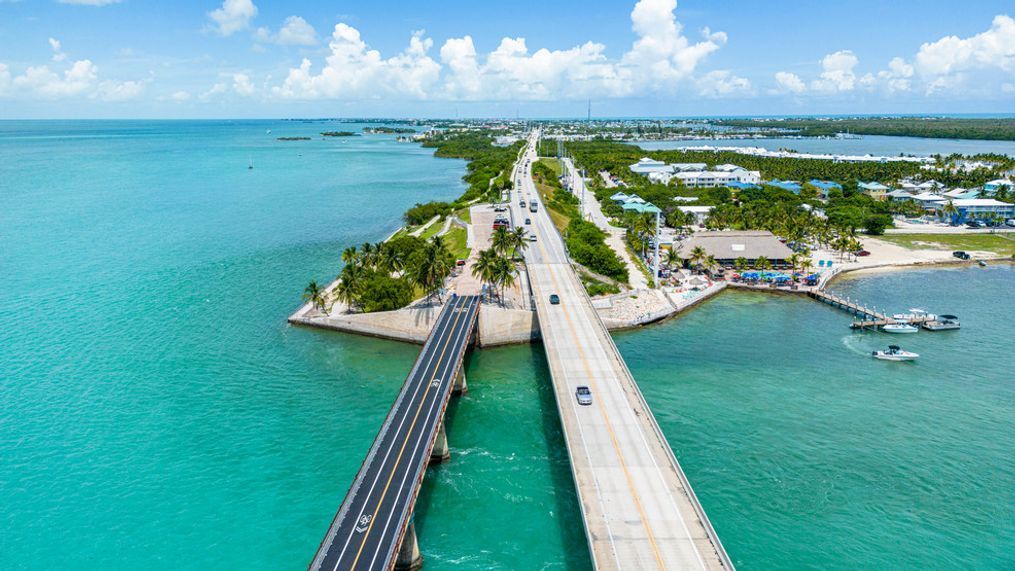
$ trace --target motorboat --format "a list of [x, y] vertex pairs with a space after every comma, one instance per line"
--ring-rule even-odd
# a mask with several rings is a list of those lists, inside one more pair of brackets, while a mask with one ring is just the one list
[[892, 318], [896, 320], [903, 321], [921, 320], [930, 321], [937, 319], [936, 315], [932, 314], [925, 310], [917, 308], [910, 308], [907, 313], [892, 314]]
[[926, 329], [932, 331], [936, 331], [955, 330], [960, 329], [960, 324], [956, 315], [940, 315], [937, 319], [923, 323], [922, 326]]
[[894, 345], [890, 345], [887, 350], [876, 350], [872, 352], [872, 355], [875, 359], [891, 361], [912, 361], [919, 357], [919, 355], [915, 353], [903, 350], [898, 346]]
[[904, 323], [891, 323], [883, 326], [882, 329], [884, 332], [896, 334], [903, 334], [916, 333], [919, 331], [919, 327]]

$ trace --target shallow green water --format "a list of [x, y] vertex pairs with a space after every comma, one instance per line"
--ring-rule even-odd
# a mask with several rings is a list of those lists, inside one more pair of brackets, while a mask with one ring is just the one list
[[[288, 327], [284, 321], [308, 279], [333, 277], [342, 247], [384, 237], [412, 202], [459, 195], [463, 162], [433, 159], [430, 151], [381, 137], [276, 144], [274, 137], [345, 128], [336, 124], [280, 122], [9, 122], [0, 124], [0, 529], [0, 568], [98, 569], [301, 569], [309, 562], [418, 350], [415, 346]], [[741, 568], [1011, 568], [1014, 562], [1015, 406], [1011, 377], [1013, 270], [994, 268], [898, 273], [840, 282], [836, 289], [898, 311], [915, 304], [962, 316], [964, 331], [907, 337], [904, 344], [925, 355], [917, 365], [874, 363], [865, 353], [890, 341], [883, 335], [848, 333], [848, 316], [805, 299], [727, 294], [667, 324], [619, 336], [618, 342], [728, 550]], [[467, 366], [471, 392], [452, 404], [448, 423], [453, 460], [429, 473], [418, 504], [417, 523], [428, 568], [588, 568], [588, 556], [541, 348], [522, 346], [474, 353]]]

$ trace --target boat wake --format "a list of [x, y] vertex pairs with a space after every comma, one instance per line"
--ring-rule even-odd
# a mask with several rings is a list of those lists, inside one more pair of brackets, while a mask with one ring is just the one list
[[850, 351], [856, 354], [866, 356], [870, 356], [871, 352], [871, 348], [866, 348], [861, 345], [864, 343], [864, 336], [853, 334], [851, 335], [847, 335], [842, 338], [843, 345]]

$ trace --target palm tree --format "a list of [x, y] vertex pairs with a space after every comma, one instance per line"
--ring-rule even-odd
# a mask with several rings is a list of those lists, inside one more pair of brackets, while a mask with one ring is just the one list
[[357, 303], [362, 283], [362, 279], [364, 271], [362, 267], [356, 264], [352, 264], [344, 267], [339, 277], [339, 282], [336, 287], [335, 294], [337, 299], [347, 304], [350, 308], [354, 308]]
[[506, 286], [512, 286], [515, 281], [515, 266], [511, 261], [503, 257], [497, 257], [493, 265], [492, 273], [493, 281], [500, 289], [498, 296], [503, 307], [504, 299], [503, 293]]
[[703, 266], [710, 276], [712, 273], [719, 265], [717, 261], [714, 256], [708, 255], [703, 262]]
[[749, 264], [747, 259], [741, 256], [734, 261], [734, 265], [735, 269], [741, 272], [748, 268]]
[[529, 243], [526, 229], [522, 226], [517, 227], [510, 233], [512, 250], [512, 257], [516, 256], [528, 247]]
[[341, 258], [344, 263], [348, 265], [353, 263], [357, 260], [358, 256], [357, 248], [354, 246], [350, 246], [345, 249], [342, 254]]
[[771, 264], [769, 260], [764, 256], [758, 256], [755, 260], [754, 264], [754, 268], [760, 271], [764, 271], [770, 268]]
[[954, 224], [955, 218], [959, 213], [958, 209], [954, 204], [952, 200], [948, 200], [941, 209], [942, 215], [950, 219], [950, 224]]
[[471, 270], [472, 275], [485, 284], [492, 284], [494, 281], [494, 267], [500, 256], [491, 248], [480, 252], [478, 257]]
[[491, 245], [494, 251], [500, 254], [505, 254], [511, 249], [513, 240], [512, 238], [512, 234], [506, 227], [500, 226], [493, 230], [491, 237]]
[[327, 302], [325, 289], [321, 288], [316, 280], [311, 280], [304, 290], [303, 299], [312, 303], [312, 306], [323, 312], [326, 311]]
[[426, 243], [423, 247], [413, 254], [412, 258], [407, 266], [407, 273], [411, 281], [422, 288], [430, 299], [436, 293], [439, 301], [443, 301], [439, 293], [444, 284], [444, 280], [451, 274], [454, 266], [454, 260], [451, 254], [447, 249], [441, 237], [435, 236], [432, 240]]
[[703, 261], [707, 258], [707, 254], [702, 246], [695, 246], [691, 251], [689, 260], [693, 266], [700, 266]]
[[672, 248], [667, 251], [665, 259], [665, 264], [668, 268], [672, 269], [676, 266], [681, 266], [683, 261], [676, 249]]

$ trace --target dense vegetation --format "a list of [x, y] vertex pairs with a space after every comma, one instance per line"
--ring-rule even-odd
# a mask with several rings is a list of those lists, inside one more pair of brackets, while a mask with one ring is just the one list
[[415, 129], [400, 127], [378, 126], [380, 127], [367, 127], [363, 129], [363, 132], [369, 134], [405, 134], [416, 133]]
[[432, 201], [424, 204], [418, 203], [404, 213], [403, 218], [407, 225], [414, 226], [422, 224], [428, 221], [435, 216], [445, 216], [452, 211], [452, 205], [446, 202], [436, 201]]
[[533, 179], [543, 199], [544, 206], [550, 210], [551, 217], [563, 235], [572, 259], [594, 272], [621, 282], [627, 282], [629, 277], [626, 266], [605, 242], [605, 235], [594, 223], [582, 221], [578, 208], [579, 199], [563, 188], [554, 169], [548, 164], [545, 158], [533, 164]]
[[468, 190], [456, 201], [463, 204], [474, 199], [488, 197], [511, 187], [511, 168], [523, 143], [519, 142], [507, 147], [500, 147], [493, 144], [493, 137], [485, 133], [468, 131], [470, 132], [451, 133], [435, 136], [424, 142], [422, 146], [436, 148], [435, 156], [440, 157], [466, 159], [470, 161], [467, 168], [468, 172], [463, 178], [469, 185]]
[[310, 137], [302, 136], [291, 136], [287, 137], [278, 137], [277, 140], [280, 141], [297, 141], [310, 140]]
[[949, 118], [927, 117], [883, 117], [879, 118], [854, 118], [832, 119], [799, 118], [789, 119], [731, 119], [715, 122], [730, 127], [778, 128], [799, 130], [799, 134], [807, 136], [828, 136], [847, 131], [858, 134], [943, 138], [994, 140], [1015, 140], [1015, 119], [1007, 118]]
[[327, 137], [348, 137], [357, 136], [357, 133], [349, 131], [327, 131], [321, 133], [322, 136]]

